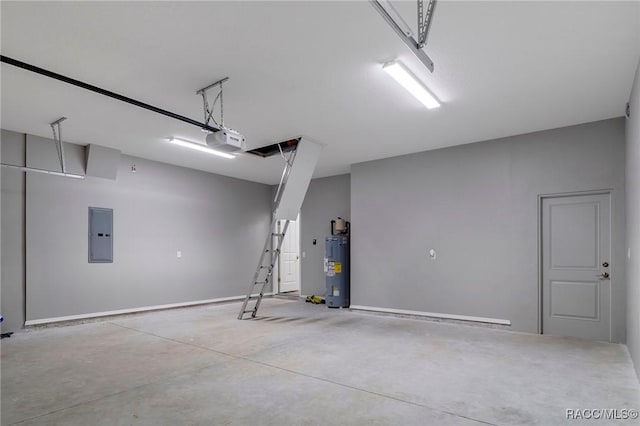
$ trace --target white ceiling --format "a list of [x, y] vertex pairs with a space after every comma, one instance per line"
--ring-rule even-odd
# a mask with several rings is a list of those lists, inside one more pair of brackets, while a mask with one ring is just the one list
[[[319, 177], [348, 172], [353, 163], [614, 117], [623, 116], [640, 50], [640, 2], [457, 2], [440, 0], [437, 7], [426, 51], [437, 66], [433, 75], [423, 68], [368, 2], [64, 2], [1, 2], [2, 54], [129, 96], [202, 122], [202, 103], [195, 91], [225, 76], [231, 77], [225, 85], [225, 124], [243, 132], [251, 149], [302, 134], [327, 145], [314, 176]], [[264, 159], [246, 155], [229, 161], [167, 144], [170, 135], [202, 140], [204, 134], [196, 127], [56, 81], [2, 64], [1, 128], [51, 137], [50, 122], [62, 116], [70, 118], [62, 125], [66, 142], [93, 143], [121, 149], [123, 153], [265, 183], [277, 182], [282, 167], [278, 158]], [[440, 109], [427, 110], [381, 71], [381, 63], [396, 58], [403, 60], [444, 103]], [[415, 29], [416, 3], [395, 1], [396, 8]]]

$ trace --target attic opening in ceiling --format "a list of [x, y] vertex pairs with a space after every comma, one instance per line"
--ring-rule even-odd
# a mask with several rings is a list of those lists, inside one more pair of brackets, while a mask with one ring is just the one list
[[300, 137], [270, 145], [265, 146], [251, 150], [247, 150], [246, 152], [264, 158], [270, 157], [276, 155], [283, 154], [295, 150], [301, 138]]

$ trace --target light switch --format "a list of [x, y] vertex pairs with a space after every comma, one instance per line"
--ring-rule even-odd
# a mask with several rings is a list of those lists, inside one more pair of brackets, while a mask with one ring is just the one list
[[429, 252], [429, 257], [431, 260], [435, 260], [437, 256], [436, 253], [437, 252], [433, 249], [430, 249]]
[[302, 251], [302, 257], [305, 258], [306, 256], [306, 252], [304, 251]]
[[181, 258], [182, 256], [182, 251], [178, 250], [180, 251], [177, 251], [177, 255], [176, 253], [177, 258]]

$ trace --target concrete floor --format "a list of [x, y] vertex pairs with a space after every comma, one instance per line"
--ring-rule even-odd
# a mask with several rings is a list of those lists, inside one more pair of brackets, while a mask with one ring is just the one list
[[[487, 328], [358, 313], [282, 299], [264, 300], [259, 321], [236, 321], [238, 303], [155, 312], [68, 326], [30, 330], [1, 341], [2, 424], [55, 425], [249, 425], [262, 424], [285, 425], [364, 425], [611, 424], [616, 422], [565, 421], [565, 408], [640, 408], [640, 388], [625, 346], [512, 332]], [[638, 424], [630, 419], [618, 424]]]

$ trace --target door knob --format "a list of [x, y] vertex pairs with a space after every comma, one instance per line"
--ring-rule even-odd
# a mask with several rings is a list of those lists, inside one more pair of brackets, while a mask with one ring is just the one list
[[606, 261], [602, 263], [602, 266], [606, 268], [609, 267], [609, 263]]
[[599, 279], [609, 279], [610, 277], [609, 273], [607, 272], [605, 272], [598, 276], [599, 277], [601, 278]]

